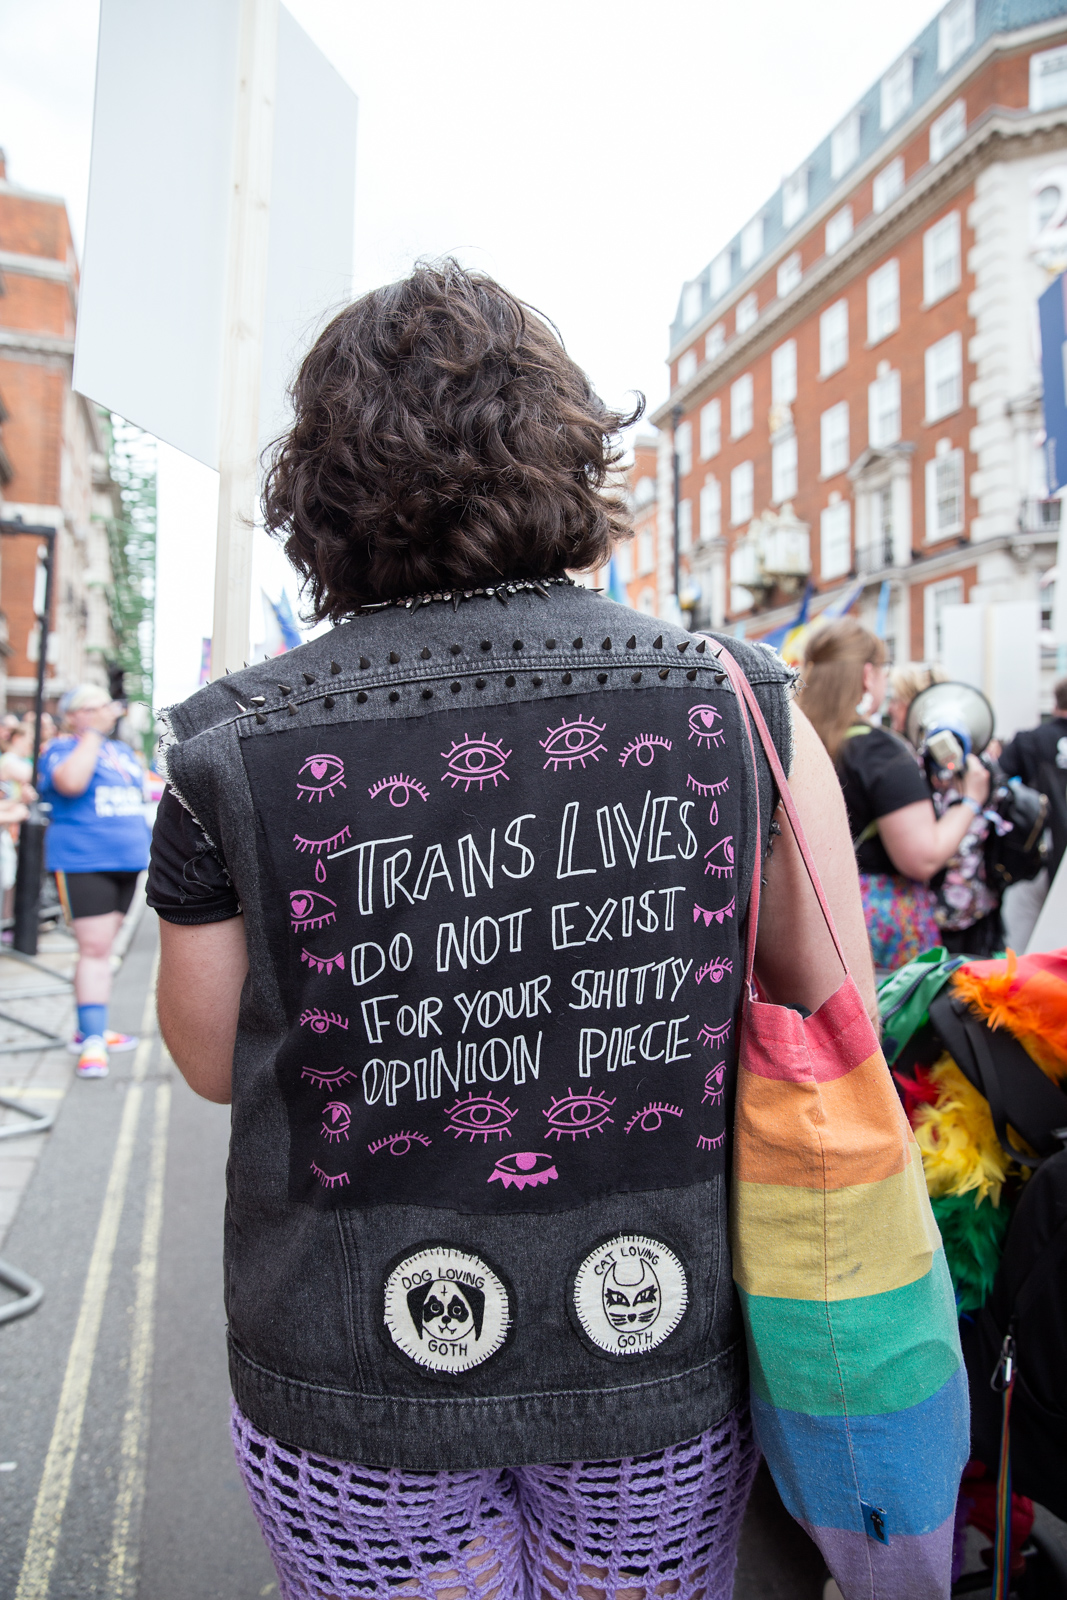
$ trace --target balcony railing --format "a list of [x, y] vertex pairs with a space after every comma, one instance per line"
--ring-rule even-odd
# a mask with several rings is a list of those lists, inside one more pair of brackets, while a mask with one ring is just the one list
[[891, 533], [876, 539], [873, 545], [857, 547], [855, 554], [856, 573], [865, 574], [876, 572], [895, 565], [894, 542]]
[[1061, 521], [1061, 501], [1057, 499], [1026, 498], [1021, 502], [1018, 520], [1019, 532], [1028, 533], [1058, 532]]

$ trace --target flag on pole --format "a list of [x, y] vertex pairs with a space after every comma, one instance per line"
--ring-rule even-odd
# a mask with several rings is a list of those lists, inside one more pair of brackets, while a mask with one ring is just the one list
[[803, 651], [803, 639], [808, 630], [807, 618], [813, 587], [810, 581], [806, 586], [796, 617], [761, 638], [760, 642], [776, 650], [786, 661], [793, 663], [801, 659]]
[[273, 601], [265, 591], [261, 591], [265, 633], [262, 649], [264, 658], [276, 657], [301, 643], [301, 636], [287, 596], [283, 589], [278, 602]]

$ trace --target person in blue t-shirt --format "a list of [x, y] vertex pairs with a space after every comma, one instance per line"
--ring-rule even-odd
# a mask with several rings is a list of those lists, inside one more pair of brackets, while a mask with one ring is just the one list
[[47, 833], [47, 866], [54, 871], [61, 900], [76, 937], [79, 954], [74, 978], [79, 1028], [70, 1048], [79, 1054], [77, 1072], [82, 1077], [106, 1077], [109, 1051], [134, 1048], [137, 1039], [107, 1030], [112, 945], [134, 895], [138, 875], [148, 864], [150, 834], [144, 812], [144, 772], [129, 746], [108, 737], [123, 709], [98, 685], [82, 685], [61, 701], [67, 732], [51, 742], [39, 760], [39, 793], [52, 807], [52, 821]]

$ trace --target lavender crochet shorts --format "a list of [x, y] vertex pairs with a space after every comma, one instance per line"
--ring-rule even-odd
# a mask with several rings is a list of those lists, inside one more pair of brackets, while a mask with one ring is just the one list
[[746, 1407], [739, 1407], [717, 1427], [692, 1440], [640, 1458], [515, 1468], [425, 1472], [357, 1466], [289, 1447], [258, 1431], [234, 1404], [232, 1428], [238, 1464], [278, 1573], [281, 1600], [617, 1600], [675, 1596], [680, 1600], [730, 1600], [742, 1517], [759, 1457]]

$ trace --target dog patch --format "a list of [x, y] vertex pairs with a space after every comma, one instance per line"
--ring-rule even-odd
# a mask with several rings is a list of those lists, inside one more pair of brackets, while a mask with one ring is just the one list
[[581, 1328], [596, 1348], [613, 1355], [635, 1355], [649, 1352], [663, 1343], [679, 1325], [689, 1304], [685, 1270], [676, 1254], [655, 1237], [626, 1234], [610, 1238], [585, 1257], [575, 1275], [573, 1290], [574, 1311]]
[[387, 1276], [384, 1294], [384, 1321], [389, 1334], [398, 1349], [422, 1367], [439, 1374], [460, 1374], [481, 1365], [504, 1345], [512, 1325], [512, 1309], [507, 1288], [495, 1272], [477, 1255], [446, 1245], [428, 1246], [402, 1259]]

